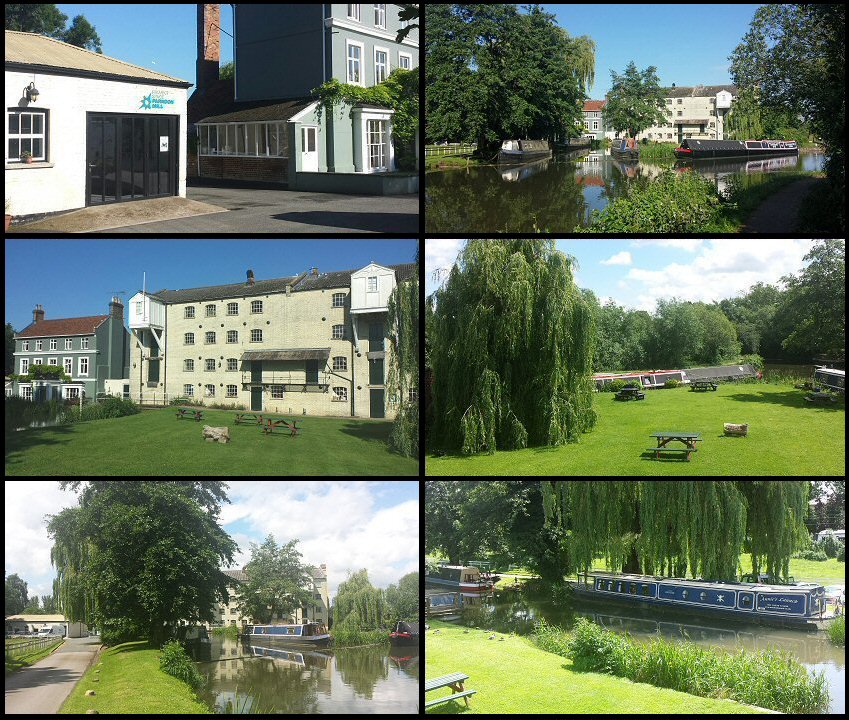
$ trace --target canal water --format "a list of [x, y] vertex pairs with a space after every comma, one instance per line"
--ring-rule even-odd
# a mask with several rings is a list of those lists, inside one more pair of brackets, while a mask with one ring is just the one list
[[212, 636], [210, 661], [197, 662], [197, 668], [208, 681], [198, 695], [218, 712], [275, 714], [378, 713], [410, 714], [419, 712], [419, 663], [418, 648], [394, 649], [382, 645], [331, 650], [307, 649], [301, 651], [285, 650], [278, 644], [245, 643], [228, 637]]
[[823, 631], [810, 632], [753, 625], [724, 625], [714, 620], [694, 619], [686, 623], [678, 621], [663, 621], [660, 615], [628, 608], [618, 609], [571, 601], [556, 603], [549, 600], [533, 599], [517, 593], [502, 593], [476, 610], [478, 626], [499, 632], [526, 635], [533, 633], [534, 622], [542, 618], [549, 624], [570, 628], [577, 617], [585, 617], [612, 631], [629, 634], [634, 639], [647, 641], [659, 637], [674, 642], [692, 642], [700, 646], [715, 647], [731, 652], [741, 648], [751, 651], [765, 650], [771, 647], [788, 651], [811, 672], [824, 673], [829, 690], [830, 700], [829, 713], [845, 714], [845, 648], [832, 645]]
[[425, 182], [426, 232], [568, 232], [589, 224], [590, 211], [603, 209], [611, 200], [622, 196], [630, 183], [646, 184], [668, 166], [680, 172], [693, 170], [710, 179], [720, 191], [725, 191], [732, 181], [753, 185], [770, 173], [796, 170], [810, 171], [823, 169], [824, 157], [820, 152], [755, 160], [714, 160], [626, 163], [610, 155], [608, 150], [561, 154], [521, 166], [476, 166], [427, 171]]

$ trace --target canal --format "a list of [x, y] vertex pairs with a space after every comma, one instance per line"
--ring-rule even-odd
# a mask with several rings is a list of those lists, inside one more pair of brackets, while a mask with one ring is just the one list
[[503, 633], [526, 635], [533, 633], [534, 623], [541, 617], [549, 624], [570, 628], [577, 617], [585, 617], [612, 631], [629, 634], [634, 639], [647, 641], [659, 637], [674, 642], [692, 642], [701, 646], [718, 648], [732, 652], [740, 648], [752, 651], [765, 650], [770, 647], [788, 651], [811, 672], [824, 673], [830, 694], [829, 713], [845, 714], [845, 648], [832, 645], [823, 631], [814, 632], [749, 625], [718, 623], [714, 620], [666, 621], [656, 612], [642, 612], [636, 609], [601, 608], [594, 604], [584, 604], [572, 599], [561, 602], [531, 598], [524, 594], [504, 592], [472, 611], [473, 622], [481, 627]]
[[210, 661], [197, 662], [197, 666], [207, 681], [199, 696], [218, 712], [259, 714], [374, 713], [410, 714], [419, 712], [419, 663], [418, 648], [391, 649], [385, 645], [324, 650], [308, 648], [302, 651], [284, 650], [278, 645], [241, 642], [230, 637], [212, 636]]
[[425, 224], [427, 232], [568, 232], [589, 224], [590, 211], [603, 209], [611, 200], [621, 196], [630, 183], [648, 183], [668, 166], [681, 171], [692, 169], [713, 181], [720, 191], [724, 191], [733, 178], [744, 184], [755, 184], [767, 174], [777, 172], [822, 170], [825, 157], [820, 153], [803, 153], [799, 155], [752, 160], [713, 160], [627, 163], [611, 156], [608, 149], [555, 155], [551, 158], [519, 166], [475, 166], [427, 171], [425, 182]]

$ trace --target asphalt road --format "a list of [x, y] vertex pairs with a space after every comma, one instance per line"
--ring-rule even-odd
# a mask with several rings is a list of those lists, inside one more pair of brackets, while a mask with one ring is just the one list
[[99, 637], [90, 638], [70, 638], [57, 650], [34, 665], [18, 671], [5, 678], [5, 714], [56, 714], [61, 706], [92, 661], [101, 643]]
[[417, 234], [419, 230], [419, 195], [366, 196], [267, 189], [189, 187], [186, 195], [190, 199], [227, 208], [230, 212], [166, 220], [122, 227], [115, 229], [123, 233], [260, 233], [317, 233], [328, 234], [358, 232], [392, 233], [400, 236]]

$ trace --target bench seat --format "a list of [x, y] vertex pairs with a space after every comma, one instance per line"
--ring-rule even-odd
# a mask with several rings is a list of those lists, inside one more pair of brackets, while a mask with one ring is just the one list
[[465, 702], [468, 704], [468, 697], [476, 693], [476, 690], [465, 690], [465, 691], [441, 698], [429, 701], [427, 701], [425, 707], [429, 707], [460, 698], [466, 698]]

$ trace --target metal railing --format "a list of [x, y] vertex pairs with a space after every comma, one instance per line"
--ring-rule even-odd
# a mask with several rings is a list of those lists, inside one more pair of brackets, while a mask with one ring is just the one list
[[330, 377], [329, 374], [325, 372], [318, 373], [317, 378], [313, 380], [308, 380], [304, 372], [263, 372], [260, 379], [255, 379], [250, 371], [243, 371], [241, 383], [285, 385], [328, 385]]
[[444, 145], [425, 145], [425, 157], [432, 156], [452, 155], [464, 153], [471, 153], [477, 149], [477, 144], [457, 143], [452, 143]]

